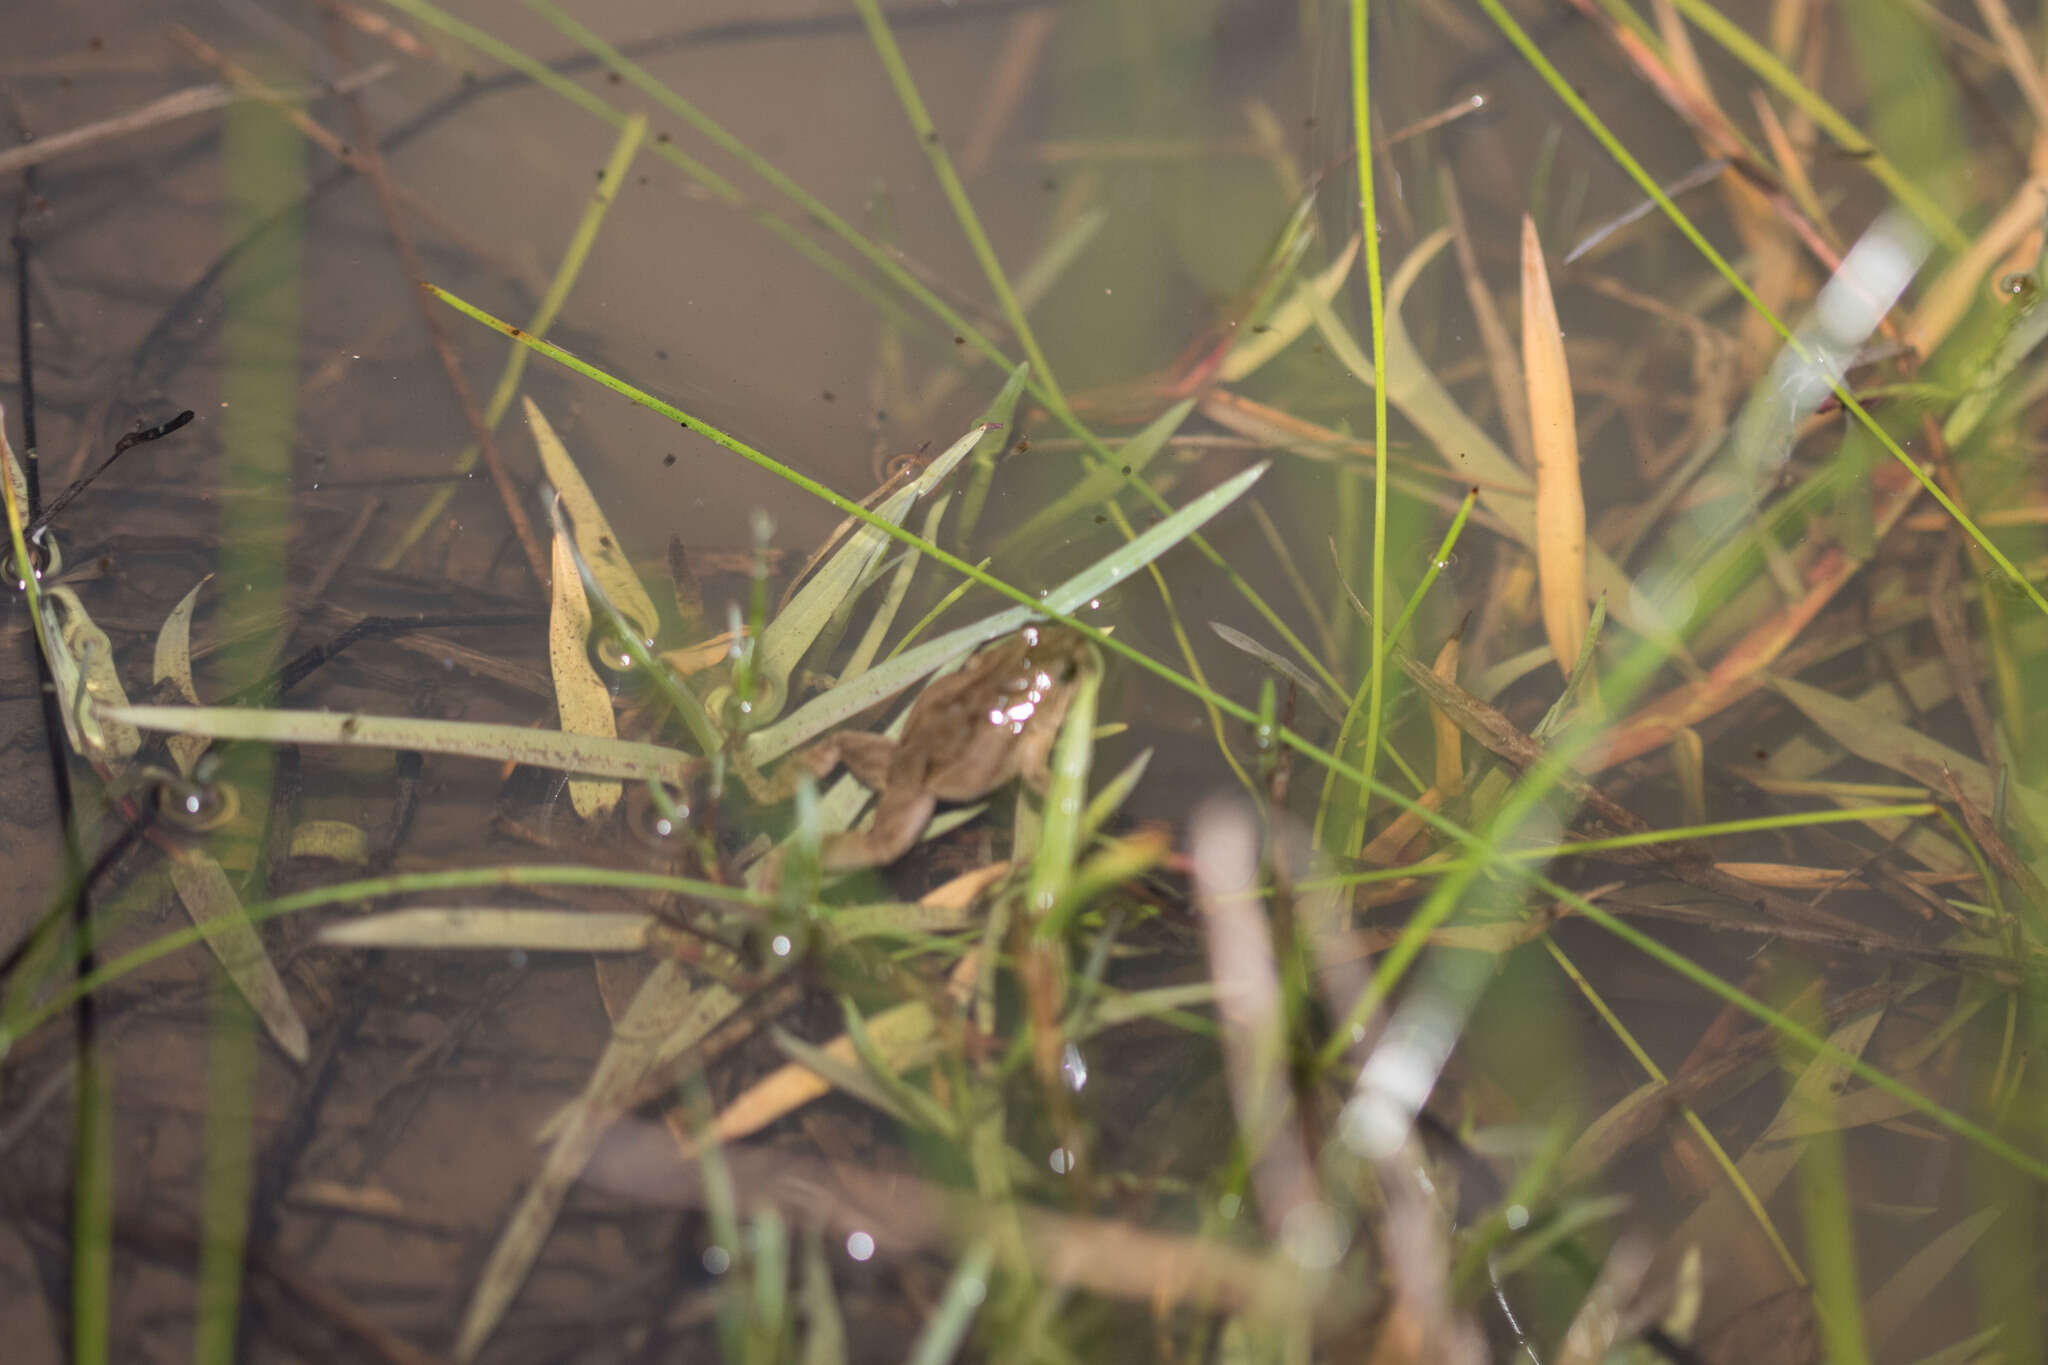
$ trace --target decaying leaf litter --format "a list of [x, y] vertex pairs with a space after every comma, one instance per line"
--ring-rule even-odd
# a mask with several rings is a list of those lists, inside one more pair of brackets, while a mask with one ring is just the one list
[[[1839, 1358], [1866, 1358], [1948, 1284], [2029, 1246], [2026, 1218], [1859, 1190], [1844, 1155], [1864, 1142], [1961, 1153], [2015, 1193], [2048, 1176], [2029, 1088], [2048, 826], [2041, 756], [2042, 486], [2028, 440], [2045, 307], [2039, 178], [1947, 206], [1820, 95], [1821, 20], [1755, 42], [1697, 0], [1655, 6], [1652, 25], [1589, 12], [1619, 64], [1661, 94], [1720, 168], [1685, 205], [1741, 246], [1729, 265], [1494, 3], [1479, 6], [1662, 212], [1598, 231], [1536, 194], [1518, 235], [1468, 220], [1447, 167], [1442, 205], [1402, 202], [1398, 232], [1342, 230], [1345, 166], [1308, 181], [1279, 157], [1287, 222], [1212, 344], [1123, 439], [1083, 423], [1106, 406], [1062, 389], [1026, 313], [1058, 271], [1012, 291], [940, 140], [925, 140], [1006, 329], [988, 331], [618, 50], [538, 0], [531, 6], [666, 112], [745, 162], [887, 278], [889, 335], [923, 308], [1012, 379], [960, 441], [865, 507], [543, 339], [641, 143], [644, 123], [417, 0], [401, 15], [492, 53], [621, 128], [613, 163], [534, 325], [516, 328], [446, 289], [437, 298], [512, 338], [504, 384], [475, 424], [483, 450], [532, 350], [821, 497], [850, 520], [774, 610], [759, 572], [713, 641], [662, 639], [654, 548], [623, 543], [535, 397], [523, 400], [553, 542], [552, 599], [531, 608], [553, 668], [544, 711], [517, 725], [212, 696], [193, 649], [222, 627], [195, 586], [154, 631], [153, 698], [57, 561], [20, 609], [52, 676], [63, 744], [104, 784], [80, 829], [105, 844], [153, 802], [214, 817], [150, 833], [162, 876], [197, 924], [98, 968], [89, 988], [203, 940], [284, 1056], [305, 1064], [317, 1035], [256, 927], [313, 908], [347, 908], [320, 935], [335, 949], [593, 952], [614, 1024], [583, 1089], [540, 1130], [541, 1159], [466, 1291], [454, 1355], [492, 1350], [573, 1189], [607, 1141], [659, 1113], [671, 1136], [639, 1159], [686, 1169], [730, 1288], [702, 1300], [731, 1354], [766, 1359], [844, 1339], [834, 1275], [811, 1238], [895, 1228], [893, 1254], [949, 1277], [919, 1328], [924, 1351], [968, 1337], [996, 1356], [1082, 1350], [1116, 1320], [1056, 1308], [1123, 1301], [1164, 1353], [1291, 1356], [1368, 1336], [1390, 1358], [1477, 1358], [1530, 1332], [1579, 1360], [1646, 1332], [1719, 1358], [1747, 1310], [1766, 1303]], [[1002, 793], [1011, 851], [912, 903], [818, 877], [819, 840], [858, 819], [869, 794], [850, 777], [769, 817], [777, 854], [741, 820], [759, 772], [1032, 619], [1076, 617], [1102, 658], [1059, 739], [1043, 802]], [[499, 822], [551, 854], [596, 852], [584, 826], [641, 829], [665, 873], [609, 863], [405, 870], [280, 898], [266, 893], [256, 811], [211, 776], [234, 744], [451, 755], [566, 776]], [[1196, 698], [1238, 792], [1171, 837], [1115, 817], [1146, 766], [1096, 764], [1095, 690], [1155, 680]], [[836, 1094], [945, 1160], [902, 1198], [910, 1217], [811, 1210], [737, 1144], [793, 1114], [800, 1143], [826, 1141], [806, 1105]], [[1227, 1137], [1162, 1176], [1075, 1078], [1129, 1036], [1206, 1055]], [[1656, 350], [1576, 330], [1597, 299], [1645, 300], [1617, 275], [1653, 237], [1690, 241], [1709, 265], [1678, 350], [1697, 385], [1658, 394]], [[28, 1069], [81, 991], [61, 984], [74, 944], [53, 912], [10, 959], [8, 1047]], [[1614, 936], [1724, 1014], [1662, 1063], [1611, 990], [1643, 988], [1598, 935]], [[1517, 1077], [1502, 1072], [1492, 989], [1544, 972], [1557, 1030], [1598, 1036]], [[958, 539], [1027, 442], [1086, 468], [1003, 539]], [[1419, 341], [1417, 291], [1454, 265], [1487, 341], [1474, 363]], [[1296, 604], [1277, 605], [1211, 536], [1246, 511], [1317, 534], [1268, 538]], [[1944, 1358], [2028, 1357], [2029, 1310], [1987, 1292]], [[1039, 595], [1010, 576], [1075, 523], [1104, 524], [1124, 542]], [[1203, 632], [1153, 566], [1181, 541], [1242, 609]], [[2024, 34], [1995, 2], [1973, 59], [2029, 97], [2044, 84]], [[447, 891], [582, 883], [621, 909], [437, 902]], [[1656, 1143], [1670, 1219], [1605, 1195], [1625, 1152]], [[1427, 568], [1389, 561], [1361, 511], [1376, 489], [1416, 517]], [[298, 817], [287, 846], [366, 859], [387, 831]], [[1196, 642], [1217, 639], [1270, 675], [1261, 696], [1211, 686]], [[881, 13], [861, 8], [919, 139], [934, 129]], [[1218, 477], [1197, 418], [1276, 458]], [[18, 571], [33, 508], [11, 451], [6, 489]], [[1400, 419], [1398, 442], [1350, 435], [1375, 398]], [[984, 839], [977, 805], [934, 823], [929, 840]], [[1867, 1242], [1872, 1205], [1906, 1228], [1907, 1256]], [[1700, 40], [1731, 60], [1746, 99], [1718, 95]], [[1458, 557], [1484, 564], [1477, 604], [1443, 586]], [[131, 921], [156, 874], [112, 863]], [[1861, 172], [1894, 203], [1873, 215], [1844, 206]], [[822, 1154], [854, 1206], [844, 1123]], [[1044, 259], [1070, 269], [1087, 234], [1049, 239]], [[1579, 1106], [1535, 1103], [1541, 1077]], [[766, 227], [778, 211], [728, 195]]]

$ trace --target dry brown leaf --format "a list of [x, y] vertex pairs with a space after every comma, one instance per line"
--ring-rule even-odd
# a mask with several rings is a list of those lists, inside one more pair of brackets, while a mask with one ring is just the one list
[[1586, 629], [1586, 527], [1574, 406], [1562, 335], [1540, 242], [1532, 219], [1524, 215], [1522, 239], [1523, 360], [1536, 462], [1535, 545], [1545, 632], [1559, 669], [1568, 676], [1578, 657]]
[[[1433, 702], [1430, 707], [1435, 753], [1434, 787], [1446, 797], [1455, 797], [1463, 794], [1465, 781], [1462, 757], [1462, 732], [1451, 718]], [[1449, 682], [1457, 682], [1462, 640], [1455, 635], [1443, 644], [1433, 665], [1433, 673]]]
[[[197, 583], [169, 614], [158, 634], [153, 661], [153, 681], [160, 686], [168, 685], [179, 699], [196, 706], [200, 703], [192, 675], [190, 633], [198, 593], [214, 575], [208, 574]], [[199, 757], [212, 742], [199, 736], [173, 735], [165, 743], [179, 772], [189, 778]]]
[[645, 641], [652, 642], [659, 628], [659, 614], [570, 454], [536, 404], [529, 398], [521, 399], [548, 478], [571, 516], [577, 547], [594, 578], [617, 609]]

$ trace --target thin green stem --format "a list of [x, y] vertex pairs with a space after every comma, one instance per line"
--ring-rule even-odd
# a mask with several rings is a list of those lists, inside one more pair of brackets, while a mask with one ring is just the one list
[[[1385, 662], [1384, 609], [1387, 533], [1389, 408], [1386, 366], [1386, 307], [1380, 253], [1380, 236], [1377, 219], [1369, 88], [1369, 0], [1352, 0], [1351, 12], [1353, 117], [1372, 343], [1375, 479], [1374, 483], [1371, 647], [1367, 731], [1362, 764], [1368, 787], [1375, 768], [1381, 728]], [[1346, 832], [1347, 837], [1360, 832], [1366, 802], [1361, 798], [1353, 829]]]
[[960, 226], [1006, 319], [1036, 374], [1049, 406], [1065, 422], [1074, 422], [1065, 397], [1046, 358], [950, 158], [877, 0], [855, 0], [871, 41]]

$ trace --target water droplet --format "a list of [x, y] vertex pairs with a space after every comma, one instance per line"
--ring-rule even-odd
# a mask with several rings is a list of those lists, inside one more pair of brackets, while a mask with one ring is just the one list
[[1070, 1041], [1066, 1044], [1062, 1064], [1062, 1072], [1071, 1090], [1078, 1092], [1084, 1088], [1089, 1078], [1089, 1069], [1085, 1059], [1076, 1045]]

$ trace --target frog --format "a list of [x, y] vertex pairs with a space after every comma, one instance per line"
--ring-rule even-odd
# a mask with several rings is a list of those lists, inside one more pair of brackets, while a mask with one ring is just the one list
[[931, 681], [914, 702], [898, 738], [849, 730], [830, 736], [797, 755], [791, 762], [820, 780], [842, 765], [878, 798], [869, 826], [828, 836], [820, 853], [824, 871], [841, 873], [891, 864], [916, 843], [941, 803], [978, 801], [1018, 779], [1042, 796], [1049, 780], [1049, 756], [1092, 647], [1086, 634], [1065, 626], [1033, 625], [981, 648], [957, 671]]

